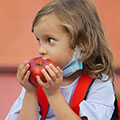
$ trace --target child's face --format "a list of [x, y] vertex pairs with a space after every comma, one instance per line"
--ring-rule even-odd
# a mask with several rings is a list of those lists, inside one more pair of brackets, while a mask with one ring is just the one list
[[50, 15], [52, 16], [46, 16], [42, 17], [39, 21], [35, 26], [34, 29], [34, 33], [36, 37], [39, 41], [39, 52], [40, 56], [44, 57], [45, 58], [50, 58], [53, 62], [53, 63], [57, 65], [61, 68], [65, 66], [69, 61], [71, 61], [73, 54], [73, 49], [71, 49], [69, 45], [70, 41], [70, 37], [68, 33], [64, 31], [63, 27], [61, 25], [61, 21], [54, 15]]

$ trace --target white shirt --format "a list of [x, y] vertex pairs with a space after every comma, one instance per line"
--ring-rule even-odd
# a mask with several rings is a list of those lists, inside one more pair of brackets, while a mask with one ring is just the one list
[[[103, 76], [102, 80], [98, 79], [95, 80], [91, 87], [86, 100], [83, 100], [79, 105], [80, 109], [80, 113], [79, 113], [81, 117], [84, 116], [85, 116], [89, 119], [87, 120], [110, 120], [112, 116], [114, 109], [114, 104], [115, 98], [114, 91], [113, 87], [112, 82], [113, 81], [109, 80], [105, 82], [108, 78], [108, 76], [104, 75]], [[21, 93], [20, 95], [15, 102], [12, 107], [7, 116], [5, 120], [17, 120], [18, 115], [22, 106], [25, 93], [25, 89], [23, 88]], [[74, 90], [77, 83], [79, 79], [78, 77], [73, 83], [67, 86], [61, 86], [60, 88], [61, 92], [63, 95], [68, 104], [70, 104], [70, 101]], [[45, 120], [56, 120], [56, 118], [51, 108], [49, 107], [48, 113]], [[38, 105], [38, 111], [40, 111], [40, 107]], [[39, 113], [39, 117], [38, 120], [40, 120], [41, 117]]]

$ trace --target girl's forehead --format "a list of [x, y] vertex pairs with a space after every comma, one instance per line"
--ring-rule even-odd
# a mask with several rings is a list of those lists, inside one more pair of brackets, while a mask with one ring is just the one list
[[36, 24], [39, 23], [46, 22], [50, 22], [53, 23], [51, 22], [57, 23], [61, 25], [62, 23], [58, 17], [54, 14], [47, 14], [49, 15], [44, 15], [39, 18]]
[[62, 35], [63, 34], [69, 36], [68, 33], [67, 33], [62, 25], [61, 21], [54, 15], [47, 15], [42, 17], [41, 17], [39, 21], [34, 27], [34, 32], [35, 36], [49, 36], [47, 35], [52, 36], [57, 36], [57, 37]]
[[34, 27], [34, 29], [35, 31], [35, 28], [40, 29], [45, 28], [43, 29], [51, 30], [49, 29], [53, 30], [65, 32], [64, 28], [62, 23], [56, 15], [52, 14], [48, 15], [45, 15], [39, 18], [39, 19]]

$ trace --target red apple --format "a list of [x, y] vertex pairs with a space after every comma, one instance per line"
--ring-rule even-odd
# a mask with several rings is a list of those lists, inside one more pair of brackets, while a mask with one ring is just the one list
[[47, 82], [44, 76], [41, 71], [43, 69], [45, 69], [45, 66], [51, 64], [52, 63], [53, 64], [51, 60], [49, 59], [45, 59], [41, 57], [37, 57], [32, 59], [29, 61], [30, 69], [29, 67], [30, 72], [30, 76], [29, 80], [34, 86], [38, 87], [39, 85], [36, 79], [36, 76], [39, 75], [42, 81], [45, 83]]

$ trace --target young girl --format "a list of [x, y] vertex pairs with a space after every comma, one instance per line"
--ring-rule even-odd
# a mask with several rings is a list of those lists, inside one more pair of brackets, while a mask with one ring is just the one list
[[[44, 92], [40, 91], [29, 82], [29, 78], [30, 74], [28, 61], [26, 61], [18, 67], [17, 76], [18, 81], [23, 87], [21, 94], [12, 107], [6, 119], [7, 120], [38, 120], [42, 119], [49, 120], [111, 120], [115, 108], [114, 106], [115, 96], [112, 82], [114, 81], [113, 63], [112, 53], [110, 51], [108, 47], [101, 23], [97, 14], [96, 10], [94, 6], [90, 0], [53, 0], [41, 9], [37, 14], [33, 22], [32, 31], [39, 43], [39, 55], [44, 58], [50, 58], [57, 67], [55, 67], [51, 64], [46, 66], [46, 69], [43, 69], [42, 72], [46, 79], [47, 83], [42, 82], [39, 76], [35, 76], [38, 82], [43, 91]], [[88, 78], [92, 78], [91, 86], [90, 84], [89, 88], [89, 92], [87, 92], [86, 99], [84, 99], [78, 104], [77, 108], [78, 108], [77, 112], [71, 107], [72, 97], [74, 95], [75, 91], [79, 92], [85, 89], [86, 84], [80, 86], [79, 90], [76, 90], [76, 86], [80, 80], [86, 82]], [[39, 102], [39, 95], [43, 96], [45, 94], [49, 104], [49, 107], [45, 108], [47, 111], [45, 116], [42, 115], [43, 110]], [[40, 99], [43, 104], [47, 105], [45, 99]], [[74, 103], [78, 101], [79, 94]], [[90, 77], [87, 77], [83, 80], [84, 75]]]

